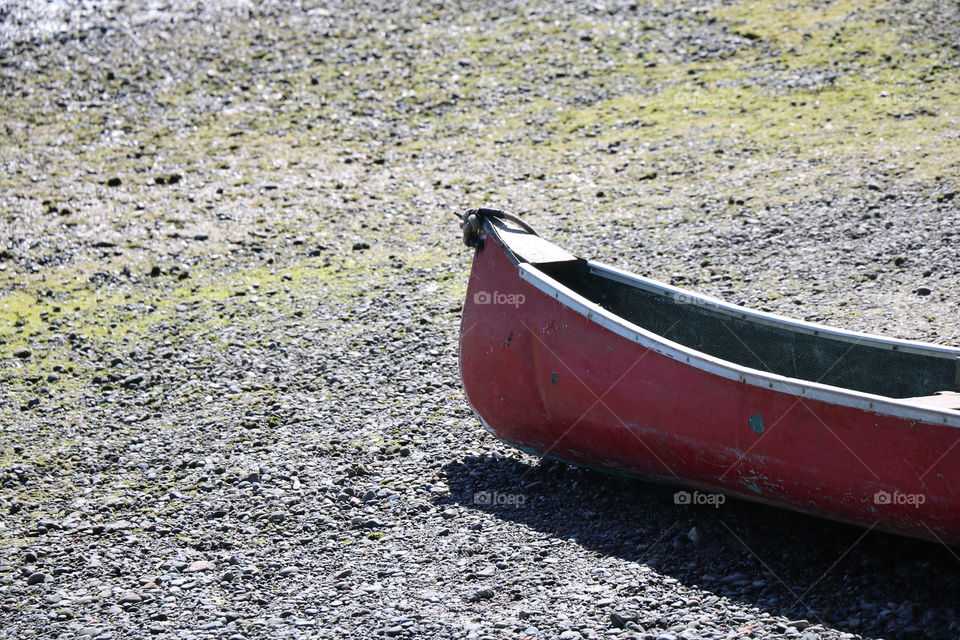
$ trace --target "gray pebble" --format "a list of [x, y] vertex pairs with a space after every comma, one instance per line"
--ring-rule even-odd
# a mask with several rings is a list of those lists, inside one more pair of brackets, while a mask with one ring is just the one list
[[43, 583], [49, 578], [45, 573], [36, 572], [29, 575], [27, 579], [27, 585], [33, 585]]
[[215, 567], [214, 563], [206, 560], [199, 560], [190, 564], [182, 570], [185, 573], [192, 573], [206, 571], [213, 569]]
[[468, 598], [472, 601], [479, 601], [489, 599], [494, 597], [495, 593], [493, 589], [489, 588], [483, 588], [476, 591]]

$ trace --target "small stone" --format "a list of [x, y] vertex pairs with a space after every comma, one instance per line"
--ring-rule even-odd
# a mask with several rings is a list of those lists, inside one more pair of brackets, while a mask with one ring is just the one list
[[34, 585], [42, 583], [46, 581], [48, 577], [46, 574], [38, 572], [29, 575], [27, 579], [27, 585]]
[[121, 185], [122, 183], [121, 179], [118, 177], [111, 177], [111, 178], [107, 180], [106, 184], [110, 187], [117, 187]]
[[920, 287], [915, 290], [916, 294], [920, 296], [926, 296], [931, 294], [932, 292], [930, 288], [924, 287]]
[[626, 628], [627, 623], [636, 621], [637, 617], [635, 616], [623, 613], [612, 612], [610, 615], [610, 621], [613, 628], [622, 629]]
[[128, 530], [133, 528], [133, 524], [129, 521], [125, 520], [117, 520], [109, 523], [105, 525], [105, 531], [119, 531]]
[[232, 582], [236, 577], [235, 573], [231, 571], [227, 571], [222, 574], [221, 580], [225, 582]]
[[687, 534], [687, 539], [692, 543], [696, 545], [701, 542], [701, 535], [696, 527], [692, 527]]
[[122, 594], [118, 600], [118, 603], [122, 605], [125, 604], [136, 604], [142, 602], [143, 598], [138, 594], [134, 592], [128, 592], [123, 594]]
[[128, 376], [124, 378], [121, 384], [125, 387], [131, 387], [138, 386], [145, 380], [145, 376], [141, 373], [136, 373]]
[[29, 349], [24, 348], [14, 351], [13, 354], [14, 356], [21, 359], [26, 359], [31, 357], [32, 353]]
[[475, 592], [471, 595], [469, 599], [475, 602], [479, 601], [493, 598], [495, 594], [494, 590], [490, 588], [484, 588]]
[[334, 579], [342, 579], [347, 577], [351, 575], [353, 570], [349, 569], [344, 569], [334, 575]]
[[293, 575], [299, 572], [299, 568], [295, 566], [288, 566], [283, 568], [279, 571], [279, 575], [283, 577]]
[[214, 568], [214, 563], [206, 560], [198, 560], [188, 565], [183, 571], [185, 573], [192, 573], [206, 571], [210, 570]]

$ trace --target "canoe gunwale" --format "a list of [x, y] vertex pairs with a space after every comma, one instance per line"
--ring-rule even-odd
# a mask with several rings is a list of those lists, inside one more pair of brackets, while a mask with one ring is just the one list
[[[591, 321], [645, 348], [708, 373], [754, 386], [765, 388], [804, 398], [918, 422], [960, 428], [960, 411], [923, 407], [903, 400], [785, 376], [748, 367], [704, 353], [673, 341], [633, 323], [591, 301], [542, 271], [513, 252], [496, 225], [490, 223], [488, 218], [483, 229], [500, 240], [498, 249], [503, 251], [517, 267], [519, 277], [543, 293]], [[672, 286], [593, 261], [586, 261], [592, 275], [613, 279], [649, 291], [688, 297], [693, 304], [699, 303], [745, 319], [830, 338], [935, 357], [960, 359], [960, 349], [843, 330], [784, 317], [730, 304], [716, 298]]]

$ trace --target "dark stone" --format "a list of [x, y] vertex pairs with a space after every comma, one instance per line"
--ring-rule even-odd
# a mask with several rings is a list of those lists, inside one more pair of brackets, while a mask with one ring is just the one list
[[475, 602], [489, 599], [493, 598], [495, 594], [494, 590], [490, 588], [484, 588], [475, 592], [470, 596], [470, 600]]
[[122, 384], [125, 387], [132, 387], [139, 386], [145, 380], [145, 376], [141, 373], [136, 373], [130, 375], [123, 379]]

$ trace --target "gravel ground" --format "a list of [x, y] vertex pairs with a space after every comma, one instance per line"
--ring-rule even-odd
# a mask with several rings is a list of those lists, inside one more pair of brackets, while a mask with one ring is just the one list
[[64, 0], [56, 3], [0, 1], [0, 613], [0, 638], [766, 638], [954, 638], [960, 635], [958, 551], [731, 500], [719, 506], [674, 505], [674, 490], [538, 461], [490, 439], [474, 418], [461, 393], [456, 364], [457, 332], [469, 261], [450, 214], [472, 206], [498, 206], [523, 215], [544, 234], [578, 253], [751, 306], [855, 329], [960, 345], [957, 172], [960, 167], [960, 20], [956, 3], [943, 1], [846, 3], [680, 2], [311, 3]]

